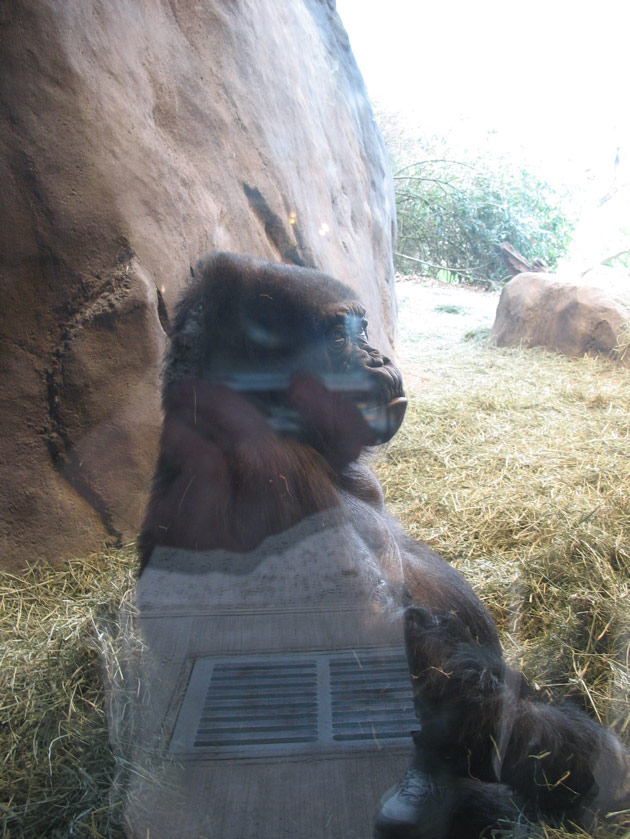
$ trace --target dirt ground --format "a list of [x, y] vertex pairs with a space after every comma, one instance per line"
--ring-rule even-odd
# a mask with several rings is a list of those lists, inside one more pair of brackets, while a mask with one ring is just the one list
[[462, 351], [469, 351], [470, 339], [487, 335], [493, 324], [500, 293], [481, 290], [467, 285], [451, 285], [425, 277], [414, 279], [397, 279], [396, 284], [396, 293], [398, 301], [398, 327], [396, 347], [397, 357], [407, 384], [413, 388], [425, 386], [432, 381], [437, 373], [433, 369], [436, 361], [440, 365], [448, 355]]

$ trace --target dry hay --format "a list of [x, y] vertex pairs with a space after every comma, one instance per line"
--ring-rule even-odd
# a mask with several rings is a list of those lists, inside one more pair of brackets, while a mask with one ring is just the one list
[[630, 367], [630, 321], [627, 321], [619, 333], [616, 347], [614, 352], [617, 358], [628, 366]]
[[[481, 340], [488, 330], [475, 323], [476, 329], [445, 347], [403, 330], [402, 364], [415, 384], [405, 425], [375, 465], [389, 504], [410, 533], [450, 560], [469, 579], [499, 625], [508, 657], [520, 667], [545, 698], [574, 697], [593, 717], [613, 727], [630, 743], [630, 371], [610, 361], [591, 358], [571, 359], [537, 350], [497, 350]], [[526, 827], [526, 834], [558, 839], [578, 835], [562, 829]], [[597, 837], [630, 836], [630, 821], [626, 818], [617, 826], [598, 829]]]
[[65, 563], [59, 567], [33, 566], [23, 575], [0, 574], [0, 669], [1, 677], [0, 776], [1, 782], [0, 823], [3, 839], [41, 839], [45, 837], [123, 837], [119, 826], [121, 805], [115, 782], [125, 770], [124, 758], [119, 748], [110, 748], [102, 675], [104, 665], [111, 669], [107, 682], [116, 682], [128, 651], [129, 634], [116, 628], [121, 607], [128, 603], [133, 586], [132, 571], [135, 563], [131, 552], [120, 551]]
[[[404, 364], [416, 386], [405, 427], [376, 464], [390, 504], [412, 534], [449, 558], [468, 577], [499, 623], [509, 656], [520, 664], [542, 693], [556, 697], [572, 691], [589, 712], [630, 739], [628, 650], [630, 554], [630, 370], [592, 359], [571, 360], [537, 351], [494, 350], [479, 340], [439, 342], [406, 337], [403, 346]], [[133, 588], [131, 551], [71, 562], [57, 568], [33, 567], [24, 577], [2, 576], [2, 712], [6, 723], [1, 729], [4, 837], [118, 837], [120, 802], [110, 785], [124, 770], [124, 755], [109, 747], [99, 657], [104, 652], [110, 681], [124, 666], [112, 622]], [[502, 835], [566, 839], [587, 834], [525, 825]], [[601, 828], [596, 837], [630, 837], [630, 825]], [[483, 324], [475, 323], [476, 337], [483, 333]]]
[[599, 718], [625, 725], [626, 666], [628, 653], [630, 552], [630, 373], [607, 362], [587, 358], [572, 360], [538, 351], [503, 351], [469, 346], [449, 372], [410, 400], [409, 420], [377, 467], [391, 506], [412, 534], [452, 561], [472, 582], [506, 634], [506, 643], [531, 677], [552, 692], [568, 684], [586, 692], [587, 703]]

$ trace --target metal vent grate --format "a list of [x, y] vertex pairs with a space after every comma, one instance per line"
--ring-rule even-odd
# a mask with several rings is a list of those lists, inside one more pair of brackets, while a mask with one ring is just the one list
[[370, 740], [408, 736], [410, 728], [415, 724], [410, 719], [411, 693], [407, 663], [401, 652], [385, 654], [373, 651], [362, 654], [360, 659], [352, 655], [334, 656], [330, 660], [333, 738], [337, 741]]
[[171, 753], [193, 757], [253, 757], [259, 755], [351, 750], [381, 747], [380, 741], [401, 739], [408, 745], [410, 731], [418, 725], [414, 715], [409, 676], [404, 651], [399, 649], [272, 655], [224, 659], [196, 658], [171, 745]]
[[194, 743], [195, 747], [221, 747], [313, 742], [317, 740], [317, 669], [315, 661], [302, 663], [282, 663], [216, 664], [213, 670]]

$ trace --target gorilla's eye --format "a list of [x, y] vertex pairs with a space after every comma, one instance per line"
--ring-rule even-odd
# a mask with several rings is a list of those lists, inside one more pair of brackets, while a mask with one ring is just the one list
[[367, 319], [355, 313], [347, 315], [345, 319], [345, 327], [347, 335], [352, 337], [352, 339], [361, 342], [367, 343]]
[[331, 349], [338, 351], [344, 350], [347, 346], [349, 342], [349, 338], [344, 325], [339, 325], [331, 329], [328, 335], [328, 342]]

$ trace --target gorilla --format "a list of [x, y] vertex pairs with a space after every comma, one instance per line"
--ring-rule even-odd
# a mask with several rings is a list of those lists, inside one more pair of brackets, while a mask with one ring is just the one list
[[352, 520], [361, 508], [370, 518], [357, 519], [382, 581], [402, 618], [418, 730], [412, 734], [415, 755], [405, 776], [382, 797], [374, 825], [378, 839], [479, 836], [492, 825], [521, 815], [565, 818], [586, 826], [630, 805], [630, 756], [616, 737], [569, 703], [549, 704], [539, 701], [522, 676], [506, 665], [493, 620], [466, 580], [447, 561], [408, 537], [385, 510], [381, 487], [360, 456], [364, 449], [388, 441], [402, 424], [406, 403], [401, 376], [394, 363], [369, 344], [365, 309], [349, 287], [315, 270], [217, 252], [202, 259], [194, 269], [192, 281], [176, 307], [163, 374], [164, 420], [153, 486], [139, 542], [141, 574], [158, 545], [201, 551], [221, 548], [238, 552], [252, 551], [266, 539], [326, 510], [341, 520]]

